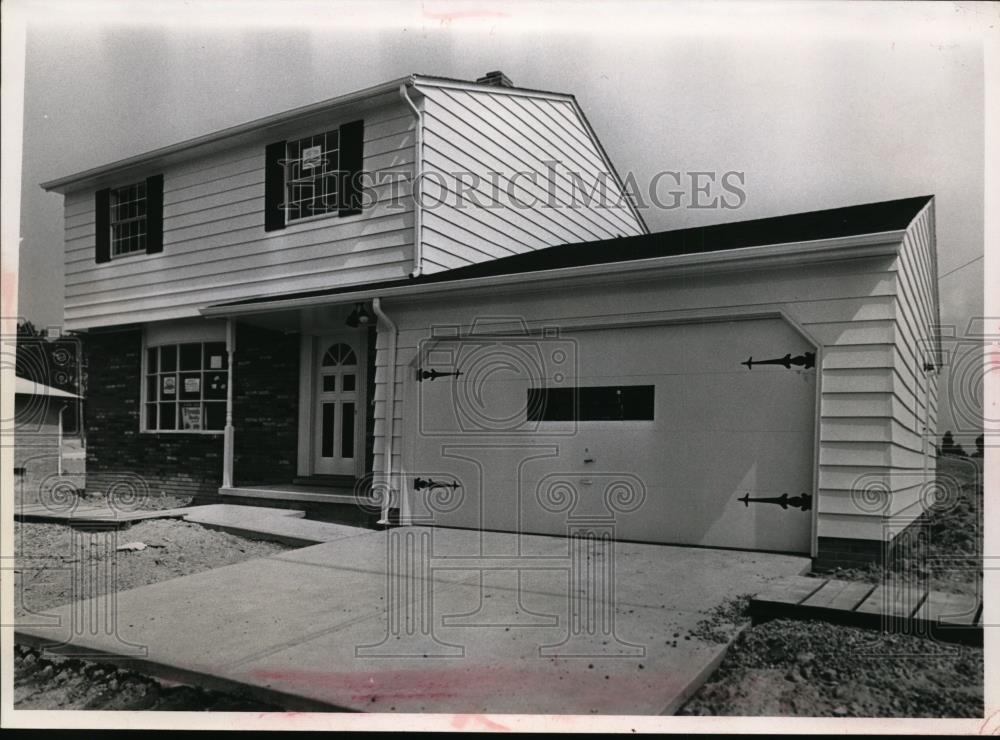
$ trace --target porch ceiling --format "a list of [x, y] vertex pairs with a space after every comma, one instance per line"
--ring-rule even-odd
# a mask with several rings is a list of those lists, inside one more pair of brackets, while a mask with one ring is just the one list
[[239, 322], [271, 330], [288, 333], [321, 334], [345, 328], [347, 319], [354, 306], [353, 301], [340, 304], [331, 304], [320, 306], [274, 310], [262, 304], [260, 313], [242, 314], [237, 318]]

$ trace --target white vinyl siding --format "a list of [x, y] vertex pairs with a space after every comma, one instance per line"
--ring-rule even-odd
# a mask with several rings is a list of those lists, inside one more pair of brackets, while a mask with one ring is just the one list
[[[630, 281], [626, 290], [621, 283], [554, 291], [550, 288], [520, 289], [515, 297], [505, 288], [461, 299], [384, 302], [385, 309], [399, 325], [393, 436], [393, 470], [400, 473], [409, 436], [402, 417], [408, 380], [419, 341], [428, 337], [430, 325], [454, 325], [466, 331], [475, 316], [530, 316], [531, 326], [600, 322], [607, 317], [671, 320], [704, 312], [723, 312], [735, 315], [772, 310], [782, 311], [821, 344], [816, 536], [881, 540], [886, 535], [884, 514], [894, 514], [914, 504], [914, 472], [923, 475], [924, 451], [934, 452], [923, 441], [922, 406], [906, 386], [912, 383], [912, 341], [902, 329], [912, 294], [905, 284], [910, 278], [910, 252], [922, 252], [925, 260], [934, 243], [918, 235], [929, 214], [926, 209], [910, 228], [901, 258], [884, 257], [846, 261], [818, 266], [789, 267], [643, 282]], [[374, 470], [383, 471], [386, 362], [384, 335], [380, 335], [376, 363], [376, 430]], [[856, 491], [875, 482], [891, 491], [885, 510], [858, 508]], [[922, 314], [927, 322], [937, 311], [925, 277]], [[931, 373], [931, 430], [934, 426], [936, 410], [936, 375]], [[927, 459], [933, 476], [933, 457]]]
[[893, 442], [895, 449], [895, 468], [902, 473], [895, 482], [889, 513], [893, 520], [893, 528], [897, 530], [922, 512], [921, 492], [936, 476], [936, 459], [933, 445], [936, 440], [938, 397], [938, 371], [924, 372], [923, 367], [927, 361], [939, 362], [934, 341], [936, 327], [940, 324], [936, 281], [937, 277], [933, 209], [929, 205], [914, 220], [907, 231], [896, 265], [897, 283], [897, 322], [896, 361], [894, 377], [894, 392], [899, 401], [895, 409]]
[[365, 112], [364, 168], [369, 171], [402, 172], [408, 182], [397, 185], [397, 203], [388, 202], [393, 186], [374, 188], [378, 201], [354, 217], [318, 219], [292, 224], [279, 233], [264, 231], [264, 141], [240, 146], [166, 169], [164, 176], [164, 252], [100, 265], [94, 262], [94, 190], [72, 192], [65, 197], [66, 277], [66, 328], [75, 329], [196, 316], [204, 305], [244, 298], [404, 277], [412, 267], [413, 216], [408, 179], [412, 177], [414, 117], [400, 105]]
[[[644, 233], [642, 224], [627, 204], [614, 175], [576, 109], [570, 100], [489, 91], [425, 86], [423, 91], [424, 131], [425, 202], [434, 204], [424, 212], [424, 270], [434, 272], [560, 244], [598, 240]], [[586, 195], [601, 181], [606, 189], [605, 204], [587, 203]], [[533, 207], [518, 207], [508, 194]], [[459, 200], [457, 191], [467, 187], [467, 193]], [[572, 180], [571, 171], [580, 178], [579, 185]], [[455, 173], [467, 173], [462, 181]]]
[[[93, 188], [71, 191], [65, 196], [65, 325], [70, 330], [197, 316], [200, 308], [215, 303], [406, 277], [413, 268], [414, 213], [411, 196], [416, 119], [403, 101], [364, 112], [364, 170], [383, 181], [369, 191], [376, 199], [357, 216], [293, 220], [281, 232], [264, 232], [265, 133], [255, 141], [190, 159], [164, 169], [163, 252], [102, 264], [95, 263]], [[418, 81], [415, 97], [424, 112], [423, 170], [432, 178], [424, 183], [431, 192], [441, 176], [447, 188], [455, 188], [454, 172], [467, 172], [483, 178], [476, 196], [490, 199], [490, 171], [501, 172], [501, 187], [515, 173], [535, 173], [536, 183], [520, 177], [514, 195], [538, 203], [533, 208], [456, 206], [454, 200], [423, 211], [423, 270], [431, 273], [554, 245], [634, 235], [646, 231], [636, 211], [628, 204], [609, 163], [574, 102], [568, 96], [520, 93], [515, 90], [473, 89]], [[333, 130], [340, 120], [309, 120], [287, 135], [288, 142], [320, 130]], [[581, 202], [601, 182], [609, 207]], [[558, 162], [554, 175], [545, 163]]]

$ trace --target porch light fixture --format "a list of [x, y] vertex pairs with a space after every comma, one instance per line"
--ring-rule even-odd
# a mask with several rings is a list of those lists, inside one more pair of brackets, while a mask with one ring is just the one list
[[354, 328], [366, 326], [371, 322], [371, 316], [367, 311], [364, 305], [360, 302], [355, 304], [354, 309], [348, 317], [346, 321], [347, 326]]

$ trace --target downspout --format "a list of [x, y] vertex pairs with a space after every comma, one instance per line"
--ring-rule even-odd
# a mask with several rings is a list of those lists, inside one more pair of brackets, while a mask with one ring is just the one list
[[223, 448], [223, 466], [222, 487], [228, 489], [233, 487], [234, 455], [233, 395], [235, 340], [235, 319], [228, 317], [226, 327], [227, 376], [226, 387], [226, 410]]
[[378, 320], [387, 330], [386, 340], [387, 344], [386, 389], [385, 399], [384, 442], [384, 478], [386, 489], [382, 504], [381, 515], [378, 524], [389, 525], [389, 512], [391, 501], [391, 495], [394, 412], [394, 397], [396, 373], [396, 355], [398, 330], [395, 324], [382, 310], [379, 297], [375, 297], [372, 301], [372, 308]]
[[411, 78], [411, 82], [401, 84], [399, 89], [400, 95], [413, 112], [416, 120], [415, 133], [415, 147], [414, 170], [412, 188], [412, 195], [414, 202], [414, 225], [413, 268], [409, 277], [419, 277], [422, 273], [422, 213], [421, 198], [423, 167], [423, 114], [408, 96], [407, 87], [413, 84]]
[[63, 415], [67, 407], [67, 403], [63, 403], [60, 407], [58, 413], [58, 425], [57, 470], [57, 474], [61, 477], [63, 474]]

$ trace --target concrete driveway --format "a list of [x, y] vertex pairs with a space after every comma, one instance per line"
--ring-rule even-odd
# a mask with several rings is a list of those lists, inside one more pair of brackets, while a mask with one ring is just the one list
[[735, 630], [718, 639], [702, 639], [698, 626], [716, 606], [733, 597], [761, 590], [768, 581], [803, 572], [809, 560], [796, 556], [406, 526], [388, 531], [347, 530], [342, 539], [118, 593], [116, 601], [103, 597], [54, 610], [55, 616], [17, 627], [19, 640], [36, 644], [62, 643], [59, 652], [114, 658], [151, 674], [225, 690], [235, 684], [265, 700], [291, 709], [469, 713], [672, 714], [715, 666]]

